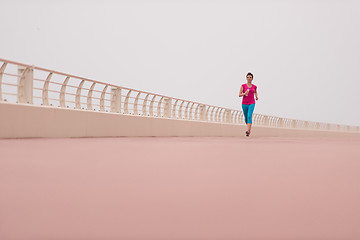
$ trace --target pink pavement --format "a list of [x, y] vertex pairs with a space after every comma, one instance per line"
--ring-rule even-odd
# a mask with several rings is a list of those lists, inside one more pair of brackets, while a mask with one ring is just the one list
[[0, 240], [105, 239], [204, 240], [236, 240], [274, 239], [278, 240], [329, 239], [333, 240], [360, 239], [360, 138], [332, 138], [208, 137], [125, 137], [119, 138], [37, 139], [0, 139]]

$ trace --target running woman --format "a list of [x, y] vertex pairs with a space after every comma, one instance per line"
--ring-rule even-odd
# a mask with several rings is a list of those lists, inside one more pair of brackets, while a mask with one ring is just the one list
[[247, 82], [246, 84], [242, 84], [240, 89], [239, 96], [239, 97], [243, 97], [242, 102], [242, 107], [245, 120], [245, 122], [247, 126], [246, 136], [249, 136], [251, 132], [252, 121], [252, 117], [255, 105], [255, 101], [254, 96], [255, 94], [256, 100], [258, 100], [257, 87], [256, 85], [252, 84], [253, 78], [253, 74], [249, 72], [246, 77], [247, 78]]

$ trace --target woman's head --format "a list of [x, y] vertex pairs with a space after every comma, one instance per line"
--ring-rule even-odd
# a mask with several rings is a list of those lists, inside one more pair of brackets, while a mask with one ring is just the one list
[[253, 79], [253, 74], [249, 72], [246, 76], [248, 82], [251, 82]]

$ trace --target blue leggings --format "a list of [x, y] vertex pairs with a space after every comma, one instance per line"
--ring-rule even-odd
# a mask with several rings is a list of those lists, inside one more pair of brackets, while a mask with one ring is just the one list
[[248, 105], [242, 104], [243, 113], [244, 115], [246, 125], [247, 124], [252, 124], [252, 117], [255, 105], [256, 104], [252, 104]]

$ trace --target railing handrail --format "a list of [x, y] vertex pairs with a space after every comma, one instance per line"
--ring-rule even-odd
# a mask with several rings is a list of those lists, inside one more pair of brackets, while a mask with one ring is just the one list
[[[6, 62], [12, 64], [21, 66], [31, 68], [42, 71], [48, 72], [52, 72], [52, 73], [68, 77], [83, 80], [100, 84], [107, 85], [111, 87], [115, 87], [128, 90], [139, 92], [139, 91], [145, 94], [157, 95], [157, 96], [174, 99], [177, 100], [191, 102], [197, 104], [204, 104], [197, 102], [183, 99], [179, 98], [171, 97], [166, 95], [151, 93], [153, 92], [148, 92], [143, 90], [139, 90], [122, 86], [102, 82], [87, 78], [70, 74], [49, 69], [40, 67], [33, 65], [26, 64], [1, 58], [0, 59], [1, 62]], [[219, 106], [215, 106], [207, 104], [206, 104], [208, 106], [217, 107]], [[232, 110], [231, 109], [223, 107], [221, 108], [225, 109]]]

